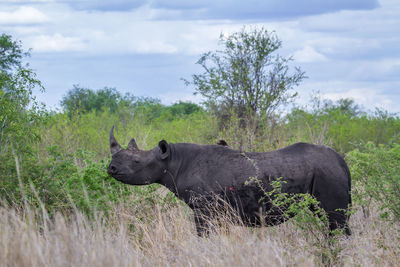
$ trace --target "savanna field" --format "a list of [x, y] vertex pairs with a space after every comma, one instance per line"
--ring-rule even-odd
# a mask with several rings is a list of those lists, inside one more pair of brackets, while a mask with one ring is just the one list
[[[75, 85], [60, 101], [61, 108], [56, 111], [49, 111], [34, 99], [33, 89], [44, 89], [33, 71], [21, 63], [24, 54], [19, 43], [3, 33], [0, 39], [4, 51], [1, 58], [0, 95], [0, 266], [400, 266], [400, 117], [383, 110], [365, 111], [349, 98], [333, 102], [316, 97], [306, 106], [286, 107], [285, 112], [261, 105], [251, 110], [245, 106], [213, 101], [200, 105], [184, 101], [164, 106], [159, 99], [122, 94], [115, 88], [90, 89]], [[196, 234], [192, 210], [161, 185], [130, 186], [118, 182], [107, 174], [107, 167], [110, 161], [109, 131], [114, 124], [116, 139], [124, 146], [134, 137], [140, 149], [149, 150], [156, 146], [160, 140], [176, 143], [214, 144], [221, 139], [226, 140], [230, 147], [244, 151], [271, 151], [298, 142], [304, 142], [330, 146], [343, 156], [349, 166], [352, 178], [352, 205], [349, 210], [352, 235], [348, 237], [339, 233], [329, 234], [325, 219], [312, 213], [307, 207], [299, 205], [293, 218], [278, 226], [255, 228], [246, 227], [233, 223], [237, 220], [226, 213], [217, 221], [210, 221], [215, 226], [208, 237], [200, 237]], [[210, 89], [200, 76], [194, 76], [191, 84], [197, 86], [199, 94]], [[302, 80], [304, 73], [297, 72], [283, 83], [294, 85]], [[243, 33], [225, 41], [231, 45], [247, 36]]]

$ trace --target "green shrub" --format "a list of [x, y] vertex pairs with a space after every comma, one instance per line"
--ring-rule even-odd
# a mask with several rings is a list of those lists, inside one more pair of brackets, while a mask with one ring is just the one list
[[353, 191], [354, 200], [361, 204], [364, 210], [368, 210], [372, 200], [377, 202], [381, 211], [380, 214], [383, 218], [390, 220], [400, 221], [400, 144], [394, 143], [387, 145], [375, 145], [371, 142], [363, 145], [358, 149], [351, 151], [346, 157], [350, 164], [350, 168], [355, 186]]
[[318, 200], [308, 193], [286, 193], [281, 191], [287, 182], [280, 178], [271, 182], [269, 186], [263, 185], [261, 180], [252, 178], [244, 184], [248, 185], [252, 185], [259, 187], [263, 192], [265, 196], [258, 200], [261, 202], [266, 201], [271, 204], [270, 210], [266, 212], [265, 216], [277, 216], [279, 221], [285, 221], [289, 220], [299, 230], [299, 234], [303, 236], [308, 241], [304, 249], [314, 251], [317, 257], [326, 265], [335, 265], [338, 259], [341, 248], [338, 244], [338, 237], [343, 234], [343, 229], [336, 229], [331, 231], [329, 227], [329, 220], [326, 211], [321, 208]]
[[389, 144], [391, 140], [399, 134], [400, 130], [400, 118], [394, 114], [378, 109], [374, 112], [367, 113], [363, 112], [357, 112], [357, 107], [349, 108], [342, 107], [343, 102], [351, 100], [341, 99], [336, 104], [328, 102], [320, 103], [320, 100], [315, 101], [312, 109], [302, 108], [294, 108], [286, 117], [287, 122], [282, 126], [281, 134], [292, 142], [296, 142], [300, 141], [328, 145], [332, 147], [337, 151], [342, 154], [346, 153], [356, 148], [356, 144], [363, 142], [372, 142], [375, 144]]
[[[84, 150], [79, 150], [74, 154], [64, 154], [57, 146], [47, 148], [47, 156], [45, 160], [38, 162], [36, 157], [32, 157], [26, 162], [22, 169], [20, 183], [16, 176], [12, 171], [0, 179], [0, 198], [21, 207], [26, 204], [39, 208], [42, 204], [50, 215], [57, 211], [69, 212], [75, 209], [75, 208], [91, 216], [97, 210], [106, 215], [112, 206], [119, 203], [129, 205], [134, 205], [139, 204], [143, 207], [148, 207], [157, 204], [176, 203], [176, 199], [169, 194], [165, 195], [159, 194], [157, 191], [160, 186], [155, 185], [139, 187], [134, 187], [120, 183], [106, 173], [109, 160], [105, 160], [95, 161], [95, 154]], [[12, 159], [11, 157], [8, 164], [12, 166]], [[14, 168], [8, 167], [9, 171]]]

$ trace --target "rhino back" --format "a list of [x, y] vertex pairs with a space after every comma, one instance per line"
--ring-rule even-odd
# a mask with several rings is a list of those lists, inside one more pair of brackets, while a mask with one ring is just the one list
[[298, 143], [276, 151], [258, 153], [254, 152], [245, 153], [225, 147], [212, 145], [206, 146], [180, 144], [176, 144], [177, 148], [185, 151], [185, 160], [181, 167], [179, 181], [181, 188], [188, 188], [193, 191], [200, 192], [214, 192], [228, 188], [244, 186], [246, 182], [253, 178], [262, 180], [263, 184], [268, 184], [272, 181], [280, 177], [287, 182], [284, 189], [288, 192], [305, 193], [311, 190], [312, 179], [316, 176], [327, 176], [317, 179], [327, 179], [346, 180], [345, 168], [340, 160], [341, 156], [331, 149], [327, 147], [303, 143]]

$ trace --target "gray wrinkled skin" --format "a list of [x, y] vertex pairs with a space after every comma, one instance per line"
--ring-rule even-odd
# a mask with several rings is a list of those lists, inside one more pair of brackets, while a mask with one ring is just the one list
[[[202, 235], [206, 230], [206, 216], [211, 216], [209, 206], [217, 196], [231, 205], [233, 209], [237, 211], [244, 223], [250, 226], [269, 225], [276, 225], [284, 221], [279, 211], [272, 208], [270, 202], [265, 200], [265, 191], [271, 190], [270, 182], [281, 177], [286, 183], [282, 185], [282, 192], [293, 193], [310, 193], [319, 201], [321, 206], [328, 214], [331, 229], [344, 228], [346, 233], [351, 234], [347, 224], [348, 217], [343, 210], [347, 209], [351, 203], [351, 188], [350, 173], [344, 159], [331, 148], [304, 143], [298, 143], [279, 150], [261, 153], [250, 152], [245, 153], [231, 149], [225, 145], [200, 145], [188, 143], [169, 144], [165, 141], [160, 141], [158, 146], [148, 151], [143, 151], [138, 148], [133, 138], [126, 149], [122, 149], [115, 139], [111, 128], [110, 137], [110, 147], [112, 155], [112, 159], [107, 172], [119, 181], [132, 185], [144, 185], [154, 183], [162, 184], [193, 209], [198, 234]], [[258, 179], [261, 183], [250, 182], [254, 178]]]

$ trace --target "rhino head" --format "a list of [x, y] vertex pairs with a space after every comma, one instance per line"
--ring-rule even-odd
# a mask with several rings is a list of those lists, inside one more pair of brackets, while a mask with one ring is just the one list
[[160, 141], [158, 146], [151, 150], [145, 151], [139, 149], [134, 139], [131, 139], [126, 149], [124, 149], [119, 145], [114, 136], [113, 126], [110, 132], [110, 150], [112, 155], [112, 159], [108, 168], [107, 173], [119, 181], [127, 184], [136, 185], [144, 185], [158, 182], [167, 168], [167, 162], [170, 152], [168, 143], [164, 140]]

